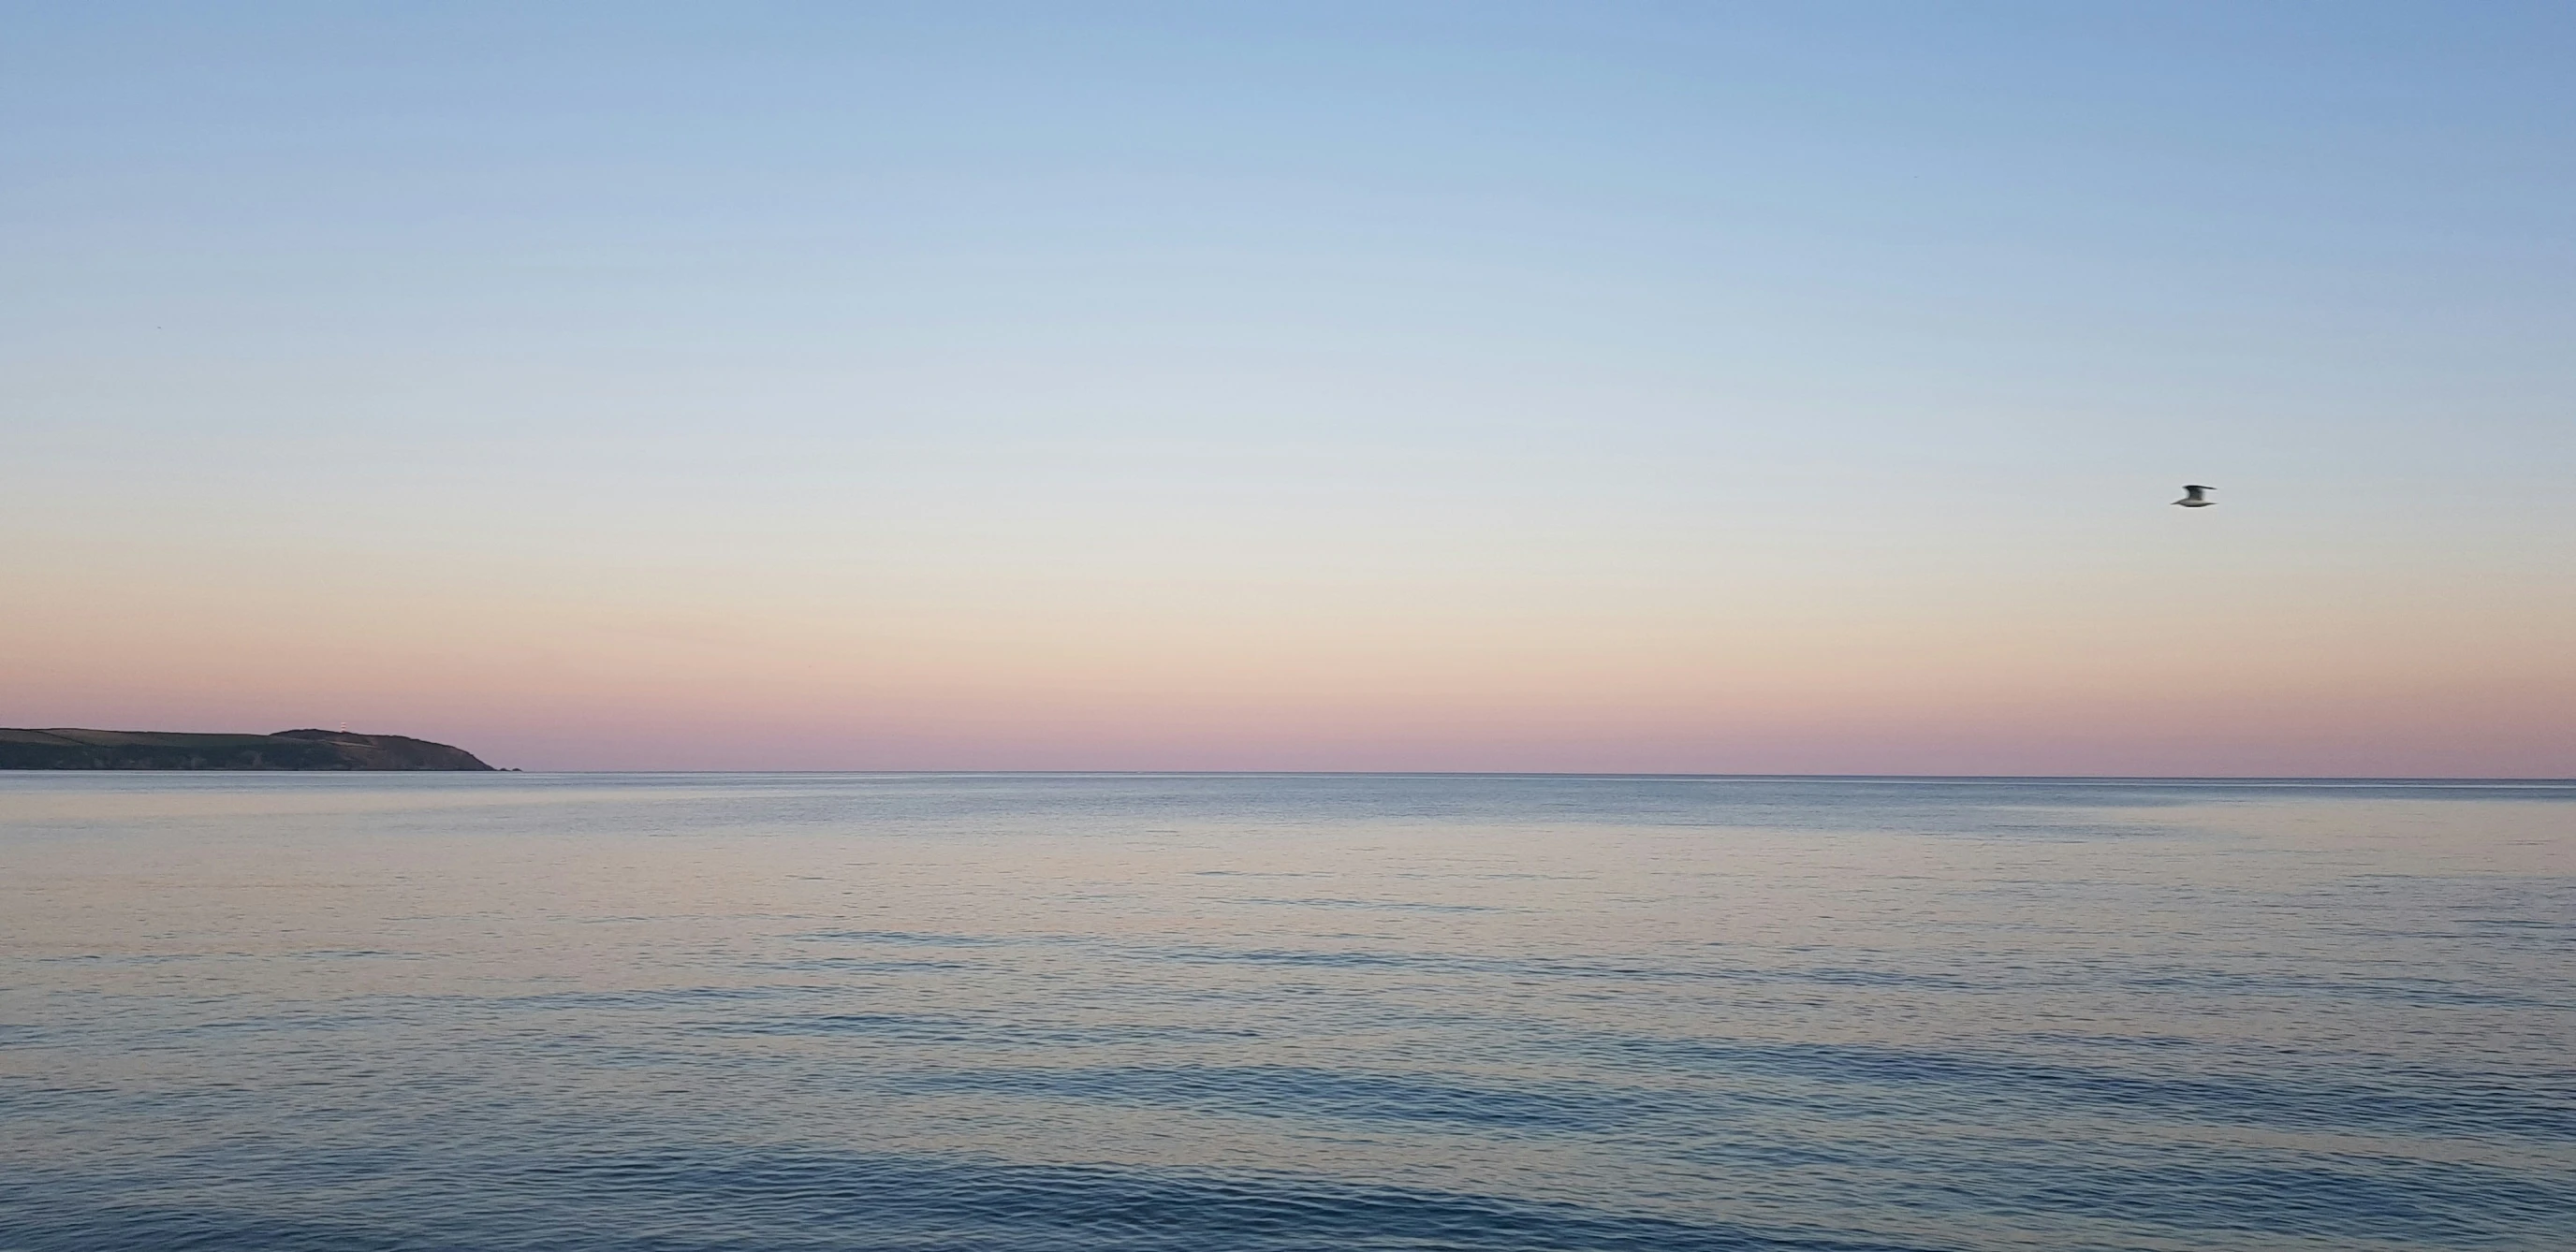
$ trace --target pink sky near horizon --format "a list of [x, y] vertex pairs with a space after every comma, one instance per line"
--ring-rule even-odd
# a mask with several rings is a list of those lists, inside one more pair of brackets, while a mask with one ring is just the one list
[[52, 585], [13, 616], [0, 724], [241, 731], [341, 725], [457, 743], [495, 763], [534, 769], [1390, 770], [1702, 773], [2565, 777], [2576, 771], [2576, 665], [2555, 641], [2576, 607], [2564, 588], [2455, 589], [2448, 599], [2368, 603], [2345, 576], [2269, 588], [2263, 576], [2207, 577], [2196, 596], [2168, 596], [2154, 579], [2047, 568], [2017, 575], [1891, 577], [1875, 590], [1769, 582], [1592, 585], [1555, 600], [1491, 575], [1401, 596], [1384, 583], [1317, 580], [1286, 590], [1259, 577], [1086, 588], [995, 570], [937, 587], [860, 580], [836, 591], [730, 582], [728, 600], [687, 606], [649, 578], [614, 583], [483, 578], [397, 589], [349, 572], [271, 571], [274, 581], [125, 576], [75, 558], [51, 565]]

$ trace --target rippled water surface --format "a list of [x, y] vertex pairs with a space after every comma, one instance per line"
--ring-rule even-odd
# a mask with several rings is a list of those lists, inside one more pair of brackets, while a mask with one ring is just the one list
[[0, 1249], [997, 1249], [2568, 1249], [2576, 1230], [2576, 786], [1308, 776], [384, 776], [0, 775]]

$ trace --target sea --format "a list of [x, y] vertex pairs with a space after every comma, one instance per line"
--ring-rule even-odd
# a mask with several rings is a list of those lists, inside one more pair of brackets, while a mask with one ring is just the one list
[[0, 1251], [574, 1252], [1576, 1250], [2576, 1249], [2576, 783], [1322, 775], [20, 773], [0, 777]]

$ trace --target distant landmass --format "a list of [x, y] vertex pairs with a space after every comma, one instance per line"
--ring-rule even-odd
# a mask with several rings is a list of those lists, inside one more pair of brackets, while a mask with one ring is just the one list
[[34, 729], [0, 728], [0, 769], [489, 771], [494, 768], [460, 748], [403, 736], [302, 729], [265, 734], [216, 734], [118, 731], [68, 728]]

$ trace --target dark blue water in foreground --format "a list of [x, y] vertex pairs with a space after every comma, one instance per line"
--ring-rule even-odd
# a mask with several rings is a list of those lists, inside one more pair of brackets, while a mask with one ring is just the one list
[[2571, 1249], [2576, 1229], [2576, 785], [2095, 783], [1562, 778], [925, 776], [264, 776], [0, 775], [0, 1251], [64, 1250], [1357, 1249]]

